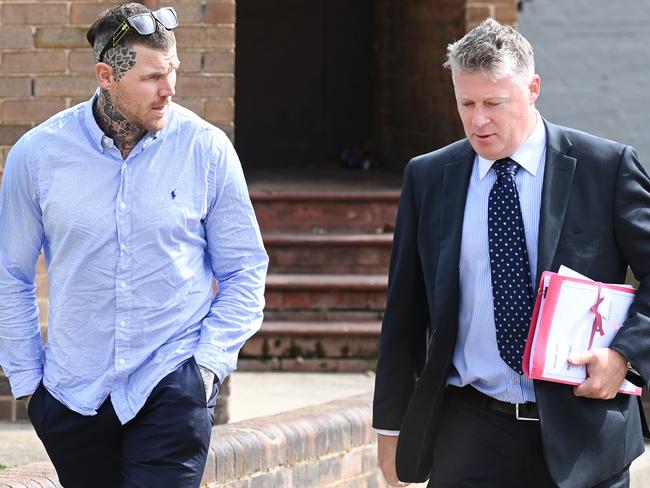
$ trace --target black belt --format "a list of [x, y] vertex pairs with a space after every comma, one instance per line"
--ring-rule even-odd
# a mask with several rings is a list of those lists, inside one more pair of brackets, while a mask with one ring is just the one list
[[446, 390], [446, 395], [451, 398], [457, 401], [477, 406], [511, 416], [518, 420], [539, 421], [539, 414], [536, 402], [529, 402], [516, 404], [501, 401], [482, 393], [476, 389], [470, 386], [460, 387], [452, 386], [448, 386]]

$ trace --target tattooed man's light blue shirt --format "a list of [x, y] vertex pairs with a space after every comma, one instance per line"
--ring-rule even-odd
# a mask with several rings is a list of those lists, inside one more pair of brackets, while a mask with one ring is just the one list
[[[94, 120], [91, 100], [64, 111], [28, 132], [14, 146], [7, 157], [0, 194], [0, 364], [8, 377], [15, 398], [33, 393], [41, 381], [50, 393], [69, 408], [83, 415], [92, 415], [109, 395], [120, 421], [125, 423], [136, 415], [154, 386], [189, 357], [213, 371], [222, 382], [235, 367], [238, 353], [244, 342], [261, 327], [265, 278], [268, 261], [238, 158], [226, 134], [182, 107], [172, 103], [167, 127], [144, 136], [125, 160]], [[50, 282], [47, 345], [42, 347], [34, 280], [36, 260], [43, 249]], [[213, 296], [213, 278], [218, 281], [218, 295]]]

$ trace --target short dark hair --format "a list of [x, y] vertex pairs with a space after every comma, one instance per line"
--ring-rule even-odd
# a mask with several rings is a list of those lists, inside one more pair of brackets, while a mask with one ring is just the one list
[[[93, 48], [93, 56], [94, 62], [98, 62], [100, 51], [119, 26], [130, 16], [141, 13], [151, 13], [150, 9], [143, 5], [138, 3], [126, 3], [107, 10], [101, 13], [89, 29], [86, 36], [87, 40]], [[168, 49], [175, 44], [175, 37], [173, 31], [164, 28], [156, 22], [156, 30], [153, 34], [146, 36], [142, 36], [134, 29], [129, 29], [119, 43], [124, 47], [130, 47], [136, 44], [143, 45], [150, 48], [163, 51]]]

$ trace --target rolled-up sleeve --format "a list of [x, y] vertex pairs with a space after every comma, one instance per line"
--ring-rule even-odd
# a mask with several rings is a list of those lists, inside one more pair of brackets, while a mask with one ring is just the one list
[[5, 165], [0, 192], [0, 364], [9, 379], [13, 395], [17, 398], [32, 394], [42, 379], [42, 345], [35, 285], [36, 263], [43, 243], [44, 233], [35, 180], [26, 151], [24, 141], [19, 141], [10, 151]]
[[204, 223], [206, 232], [207, 248], [213, 274], [218, 284], [218, 292], [211, 305], [209, 313], [203, 320], [199, 345], [194, 354], [197, 363], [212, 370], [221, 382], [235, 369], [238, 353], [247, 339], [260, 329], [263, 317], [264, 290], [268, 260], [238, 157], [231, 143], [223, 134], [219, 132], [216, 143], [218, 148], [213, 161], [210, 184], [214, 191]]

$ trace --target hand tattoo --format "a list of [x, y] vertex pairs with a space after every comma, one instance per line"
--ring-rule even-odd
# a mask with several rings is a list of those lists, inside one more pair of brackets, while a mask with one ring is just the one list
[[144, 128], [128, 120], [124, 116], [115, 106], [108, 91], [102, 89], [93, 107], [93, 114], [100, 128], [106, 135], [112, 139], [117, 148], [121, 151], [124, 160], [146, 132]]

